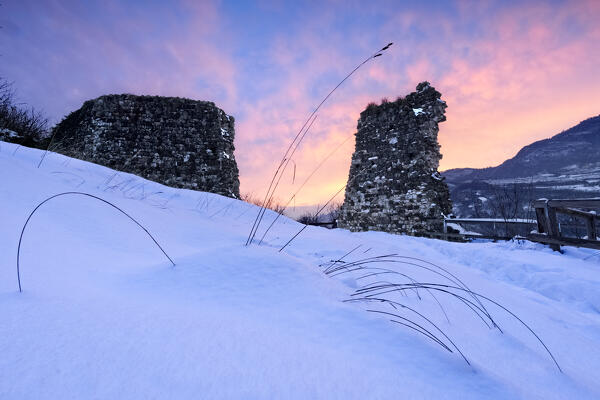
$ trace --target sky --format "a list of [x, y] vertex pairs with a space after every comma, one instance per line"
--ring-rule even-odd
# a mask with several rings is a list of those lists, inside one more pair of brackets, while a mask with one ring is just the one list
[[20, 101], [44, 111], [54, 123], [89, 99], [112, 93], [176, 96], [212, 101], [236, 120], [235, 154], [239, 167], [242, 193], [262, 197], [283, 153], [308, 116], [328, 92], [359, 63], [389, 42], [395, 43], [384, 55], [367, 63], [326, 102], [284, 178], [276, 197], [285, 202], [324, 157], [340, 146], [293, 201], [298, 205], [325, 203], [347, 180], [358, 116], [368, 103], [405, 96], [421, 81], [429, 81], [448, 103], [447, 121], [440, 124], [439, 139], [443, 156], [439, 169], [494, 166], [511, 157], [524, 145], [554, 135], [600, 112], [600, 0], [554, 1], [267, 1], [52, 1], [4, 0], [0, 6], [0, 77], [13, 82]]

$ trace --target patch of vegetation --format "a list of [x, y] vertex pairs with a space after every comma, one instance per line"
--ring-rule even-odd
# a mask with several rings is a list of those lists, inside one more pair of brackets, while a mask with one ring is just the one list
[[44, 149], [48, 146], [49, 140], [48, 118], [40, 112], [25, 104], [17, 103], [15, 99], [15, 91], [12, 83], [3, 78], [0, 78], [0, 139], [4, 141], [15, 143], [25, 146]]

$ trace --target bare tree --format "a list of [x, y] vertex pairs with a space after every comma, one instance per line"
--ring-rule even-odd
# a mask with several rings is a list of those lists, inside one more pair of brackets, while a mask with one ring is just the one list
[[342, 201], [335, 201], [337, 202], [333, 202], [327, 206], [326, 211], [326, 215], [330, 216], [330, 217], [332, 221], [336, 221], [338, 219], [343, 203]]
[[512, 227], [508, 222], [518, 218], [527, 218], [530, 211], [533, 200], [533, 188], [531, 184], [528, 186], [513, 183], [509, 185], [493, 185], [493, 195], [489, 200], [490, 206], [495, 216], [504, 220], [504, 235], [508, 237], [516, 235], [518, 231], [516, 227]]
[[480, 218], [484, 217], [483, 209], [484, 205], [481, 199], [479, 198], [478, 193], [471, 189], [469, 195], [469, 196], [472, 200], [473, 209], [473, 216], [476, 218]]
[[313, 212], [307, 211], [297, 218], [297, 221], [303, 224], [308, 225], [315, 224], [319, 222], [319, 217], [316, 213], [316, 211]]

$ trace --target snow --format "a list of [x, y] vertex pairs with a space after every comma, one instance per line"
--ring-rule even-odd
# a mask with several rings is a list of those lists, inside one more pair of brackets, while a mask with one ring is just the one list
[[572, 185], [568, 184], [556, 184], [558, 185], [546, 186], [536, 186], [536, 189], [545, 190], [550, 190], [548, 189], [557, 190], [574, 190], [588, 192], [596, 193], [600, 192], [600, 185], [592, 186], [583, 185], [579, 184]]
[[532, 219], [514, 218], [510, 219], [494, 218], [451, 218], [446, 221], [462, 222], [467, 223], [472, 222], [476, 223], [480, 222], [495, 223], [515, 223], [532, 224], [536, 224], [537, 220]]
[[422, 89], [418, 91], [419, 93], [422, 92], [431, 87], [428, 83], [427, 85], [425, 85], [421, 88]]
[[458, 224], [454, 224], [450, 223], [446, 225], [456, 230], [461, 234], [472, 235], [477, 236], [481, 236], [481, 233], [476, 232], [472, 231], [468, 231]]
[[[566, 247], [564, 255], [530, 242], [458, 243], [375, 232], [353, 233], [310, 226], [282, 252], [277, 251], [302, 225], [283, 217], [261, 245], [243, 246], [258, 208], [240, 201], [212, 194], [172, 188], [85, 162], [50, 153], [40, 168], [36, 167], [43, 152], [25, 147], [13, 155], [15, 145], [2, 142], [0, 158], [0, 399], [83, 398], [367, 399], [411, 398], [512, 399], [600, 399], [600, 252]], [[560, 373], [541, 345], [520, 323], [497, 308], [487, 305], [504, 332], [488, 328], [461, 303], [450, 297], [438, 296], [450, 321], [426, 292], [394, 298], [431, 318], [456, 343], [472, 365], [467, 365], [456, 351], [450, 354], [432, 340], [367, 309], [395, 311], [382, 305], [345, 302], [359, 287], [376, 280], [403, 280], [392, 275], [361, 279], [361, 272], [329, 276], [322, 272], [334, 260], [350, 261], [393, 253], [422, 260], [386, 261], [377, 265], [406, 274], [421, 282], [444, 282], [443, 278], [424, 268], [432, 262], [445, 268], [474, 290], [502, 303], [535, 330], [557, 359], [564, 372]], [[31, 219], [24, 234], [20, 261], [23, 292], [18, 293], [15, 259], [21, 227], [34, 207], [50, 195], [75, 190], [98, 196], [119, 206], [148, 229], [177, 265], [173, 267], [142, 229], [105, 203], [80, 195], [63, 195], [44, 204]], [[268, 212], [265, 221], [269, 223], [275, 214]]]
[[1, 130], [0, 128], [0, 134], [3, 134], [10, 138], [17, 137], [19, 136], [16, 132], [6, 128], [2, 128]]
[[472, 231], [469, 231], [463, 228], [461, 225], [453, 223], [447, 223], [447, 226], [452, 228], [458, 231], [460, 234], [475, 235], [481, 236], [481, 233], [476, 232]]

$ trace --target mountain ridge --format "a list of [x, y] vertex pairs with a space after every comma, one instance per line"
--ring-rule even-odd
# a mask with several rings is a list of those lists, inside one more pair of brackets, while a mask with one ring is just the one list
[[600, 197], [600, 114], [582, 121], [578, 124], [546, 139], [538, 140], [520, 149], [515, 156], [494, 167], [480, 168], [459, 168], [447, 170], [441, 173], [445, 178], [450, 190], [454, 213], [463, 217], [497, 216], [498, 197], [507, 197], [506, 189], [510, 186], [513, 197], [519, 197], [521, 215], [514, 216], [530, 217], [530, 210], [528, 204], [537, 198], [583, 198]]
[[[578, 124], [549, 138], [538, 140], [520, 149], [515, 156], [506, 160], [498, 166], [482, 168], [456, 168], [447, 170], [441, 173], [449, 181], [473, 179], [496, 179], [531, 176], [535, 173], [551, 172], [552, 168], [561, 167], [561, 169], [573, 165], [572, 161], [599, 164], [600, 160], [600, 114], [582, 121]], [[545, 168], [539, 165], [539, 161], [554, 161], [553, 165]], [[552, 150], [562, 150], [559, 155], [568, 157], [558, 161], [556, 155]], [[575, 160], [576, 152], [582, 150], [584, 158]], [[572, 148], [564, 149], [564, 144], [569, 144]], [[538, 165], [526, 165], [537, 161]], [[590, 151], [589, 145], [592, 145], [592, 151]]]

